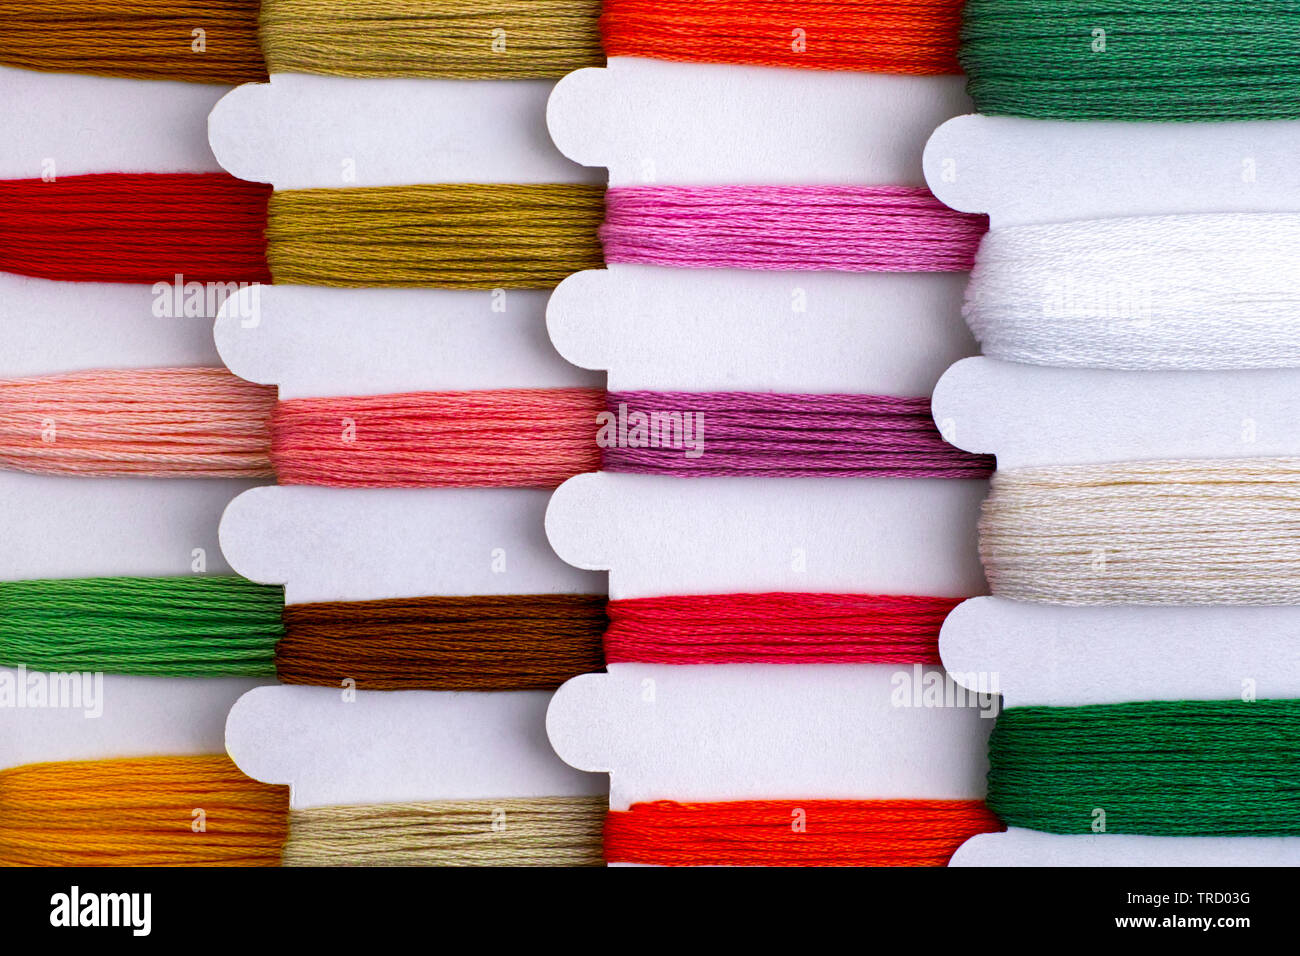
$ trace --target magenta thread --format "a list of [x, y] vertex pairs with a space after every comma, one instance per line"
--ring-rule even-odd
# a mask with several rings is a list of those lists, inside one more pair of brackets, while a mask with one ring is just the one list
[[932, 419], [929, 398], [838, 394], [799, 394], [728, 392], [713, 393], [634, 391], [608, 393], [599, 436], [603, 471], [685, 476], [987, 478], [995, 465], [992, 456], [970, 454], [945, 442]]
[[889, 186], [733, 186], [711, 187], [636, 186], [609, 188], [606, 198], [606, 218], [600, 232], [607, 263], [636, 263], [675, 267], [872, 272], [970, 271], [988, 220], [985, 216], [962, 213], [945, 206], [923, 187]]

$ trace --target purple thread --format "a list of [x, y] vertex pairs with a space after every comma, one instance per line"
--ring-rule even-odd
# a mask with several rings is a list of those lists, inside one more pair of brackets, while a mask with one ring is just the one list
[[600, 232], [607, 263], [636, 263], [675, 267], [870, 272], [918, 272], [969, 271], [973, 266], [979, 241], [988, 228], [986, 216], [959, 212], [944, 205], [923, 187], [889, 186], [738, 186], [704, 187], [640, 186], [609, 188], [606, 197], [606, 218]]
[[929, 398], [839, 394], [717, 393], [634, 391], [608, 393], [605, 406], [617, 421], [630, 426], [633, 413], [695, 413], [703, 416], [703, 448], [700, 457], [687, 457], [682, 445], [660, 440], [661, 447], [629, 447], [625, 444], [601, 448], [603, 471], [692, 477], [851, 477], [988, 478], [994, 467], [994, 457], [962, 451], [943, 440], [933, 420]]

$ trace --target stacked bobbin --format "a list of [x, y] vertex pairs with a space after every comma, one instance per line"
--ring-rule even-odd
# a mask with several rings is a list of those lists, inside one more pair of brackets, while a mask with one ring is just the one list
[[945, 203], [990, 215], [963, 311], [985, 354], [952, 367], [936, 389], [935, 416], [946, 436], [961, 447], [997, 455], [998, 465], [980, 523], [981, 556], [993, 595], [958, 607], [945, 626], [940, 650], [954, 674], [998, 674], [1006, 705], [990, 740], [989, 803], [1010, 830], [974, 839], [954, 860], [970, 864], [1292, 864], [1297, 860], [1295, 678], [1285, 643], [1295, 602], [1294, 425], [1295, 331], [1288, 257], [1298, 184], [1284, 157], [1295, 130], [1284, 65], [1292, 15], [1215, 5], [1189, 14], [1156, 4], [1137, 11], [1081, 1], [1034, 12], [1028, 4], [984, 0], [967, 5], [960, 53], [979, 114], [941, 126], [926, 148], [927, 179]]
[[[118, 839], [124, 807], [79, 771], [83, 760], [100, 767], [105, 759], [221, 753], [225, 715], [240, 695], [263, 681], [259, 675], [225, 676], [203, 681], [132, 676], [77, 658], [76, 649], [96, 635], [76, 626], [61, 633], [62, 660], [36, 659], [23, 650], [0, 658], [0, 777], [0, 862], [68, 864], [124, 861], [257, 864], [272, 858], [284, 815], [283, 794], [254, 784], [223, 760], [196, 773], [182, 768], [177, 808], [150, 821], [195, 840]], [[233, 496], [259, 482], [237, 472], [185, 482], [112, 476], [90, 481], [64, 474], [0, 470], [0, 494], [7, 506], [0, 539], [0, 627], [7, 650], [42, 642], [61, 626], [45, 613], [66, 614], [67, 601], [32, 595], [33, 579], [68, 582], [86, 578], [172, 578], [215, 589], [232, 576], [216, 537], [221, 511]], [[33, 278], [6, 272], [0, 276], [0, 371], [6, 455], [17, 441], [55, 457], [77, 446], [77, 427], [64, 403], [19, 403], [8, 382], [114, 367], [220, 365], [209, 335], [218, 304], [204, 301], [190, 314], [171, 310], [173, 299], [148, 284], [68, 281], [93, 275]], [[220, 170], [206, 143], [205, 118], [224, 88], [33, 72], [5, 67], [0, 72], [7, 122], [0, 143], [0, 178], [37, 197], [53, 197], [61, 184], [80, 176], [133, 170], [213, 176]], [[58, 203], [16, 211], [6, 190], [0, 230], [7, 251], [28, 231], [61, 237], [36, 249], [34, 257], [56, 262], [76, 239], [79, 217], [60, 218]], [[237, 204], [211, 204], [174, 219], [176, 230], [200, 229], [193, 220], [223, 213], [227, 235], [248, 227]], [[63, 799], [81, 806], [63, 819], [78, 824], [68, 830], [47, 812]], [[119, 784], [139, 785], [139, 773], [109, 771]], [[166, 788], [176, 769], [164, 767], [153, 792]], [[135, 638], [129, 624], [115, 634], [119, 647]], [[171, 287], [173, 272], [150, 277]], [[127, 599], [136, 611], [148, 601]], [[211, 272], [195, 279], [228, 278]]]
[[[561, 557], [580, 568], [610, 573], [605, 673], [575, 677], [558, 691], [547, 718], [551, 743], [573, 767], [611, 774], [605, 857], [610, 864], [708, 865], [942, 865], [967, 836], [999, 827], [984, 805], [980, 752], [998, 698], [961, 691], [937, 666], [937, 630], [952, 604], [984, 589], [969, 538], [990, 460], [958, 453], [939, 438], [929, 414], [929, 393], [943, 364], [971, 349], [958, 317], [957, 295], [983, 220], [948, 215], [920, 189], [919, 149], [932, 124], [962, 107], [958, 80], [613, 59], [605, 69], [578, 71], [560, 82], [548, 106], [551, 133], [567, 156], [610, 169], [609, 211], [603, 233], [607, 270], [582, 272], [560, 283], [547, 310], [556, 349], [575, 364], [608, 372], [599, 473], [573, 477], [555, 492], [547, 514], [547, 536]], [[683, 208], [685, 196], [709, 202], [709, 213]], [[622, 216], [654, 209], [643, 227]], [[749, 241], [745, 220], [763, 226]]]
[[[946, 213], [913, 184], [824, 189], [812, 188], [621, 188], [607, 196], [581, 185], [523, 182], [487, 162], [473, 173], [488, 179], [480, 188], [448, 183], [459, 159], [444, 167], [445, 142], [426, 154], [434, 160], [427, 173], [384, 161], [397, 154], [370, 120], [393, 106], [382, 87], [281, 79], [280, 86], [297, 105], [275, 113], [275, 87], [245, 90], [224, 108], [269, 116], [272, 124], [309, 118], [305, 132], [320, 131], [319, 114], [301, 105], [315, 96], [334, 105], [336, 122], [364, 131], [352, 141], [371, 150], [350, 149], [323, 168], [309, 167], [304, 179], [281, 182], [240, 164], [247, 159], [283, 158], [287, 169], [302, 168], [291, 154], [308, 137], [291, 131], [242, 152], [220, 137], [223, 109], [214, 117], [214, 142], [229, 166], [252, 178], [275, 180], [276, 192], [220, 178], [189, 179], [122, 176], [70, 183], [61, 193], [76, 215], [85, 217], [86, 235], [97, 243], [110, 243], [122, 253], [97, 277], [117, 281], [150, 281], [157, 273], [186, 273], [192, 265], [217, 267], [217, 276], [287, 285], [434, 286], [492, 290], [509, 287], [546, 288], [567, 273], [605, 261], [718, 267], [877, 270], [961, 269], [969, 262], [969, 243], [979, 231], [977, 220]], [[542, 475], [531, 448], [502, 460], [500, 444], [518, 447], [509, 429], [517, 426], [500, 404], [503, 399], [545, 411], [549, 438], [580, 461], [593, 447], [571, 437], [564, 424], [583, 411], [583, 395], [467, 395], [447, 392], [388, 393], [379, 399], [359, 386], [347, 400], [314, 401], [331, 393], [309, 391], [303, 399], [283, 396], [272, 410], [264, 390], [251, 392], [231, 382], [215, 382], [214, 403], [230, 413], [234, 435], [269, 433], [269, 448], [235, 444], [243, 466], [258, 474], [274, 474], [281, 482], [352, 486], [551, 483], [574, 459], [541, 455], [549, 469]], [[848, 469], [851, 474], [933, 472], [957, 479], [981, 472], [986, 465], [945, 448], [918, 412], [916, 394], [865, 403], [834, 395], [810, 402], [805, 394], [776, 396], [775, 405], [723, 392], [710, 397], [709, 413], [761, 417], [736, 423], [742, 447], [769, 414], [785, 427], [809, 417], [832, 424], [830, 445], [820, 450], [816, 468], [864, 423], [879, 434], [853, 457], [869, 459]], [[77, 453], [98, 474], [202, 474], [211, 466], [211, 447], [173, 449], [175, 417], [149, 423], [167, 436], [167, 449], [136, 442], [113, 427], [91, 435]], [[265, 217], [266, 239], [244, 233], [216, 242], [205, 240], [205, 233], [175, 236], [164, 228], [177, 211], [235, 201], [255, 220]], [[20, 236], [8, 252], [9, 267], [55, 278], [84, 277], [93, 243], [72, 249], [52, 265], [32, 264], [31, 248], [60, 239], [55, 233]], [[357, 45], [348, 43], [339, 63], [289, 67], [329, 73], [444, 75], [463, 71], [429, 64], [347, 65]], [[343, 835], [351, 818], [342, 812], [327, 815], [317, 845], [333, 861], [383, 862], [385, 847], [329, 846], [334, 835]], [[103, 409], [94, 407], [105, 391], [103, 379], [16, 384], [24, 394], [73, 385], [72, 405], [91, 398], [91, 428], [105, 428]], [[932, 72], [950, 68], [947, 35], [938, 43], [923, 29], [918, 51], [888, 68]], [[797, 60], [782, 65], [842, 66], [813, 29], [810, 47], [806, 30], [797, 27], [787, 45]], [[411, 115], [429, 115], [428, 130], [445, 128], [446, 89], [427, 86]], [[491, 839], [482, 806], [469, 810], [467, 829], [453, 835]], [[467, 439], [454, 424], [455, 416], [470, 411], [492, 439]], [[385, 625], [399, 626], [431, 610], [425, 605], [418, 609], [386, 607]], [[160, 384], [193, 384], [193, 375], [146, 374], [142, 383], [154, 394]], [[124, 236], [115, 220], [126, 210], [146, 224], [141, 236]], [[291, 581], [284, 616], [286, 638], [276, 643], [277, 673], [281, 649], [303, 616], [291, 613]], [[893, 244], [878, 242], [871, 230], [886, 230], [899, 218], [910, 222]], [[584, 20], [589, 37], [593, 10], [588, 5], [561, 5], [560, 15]], [[920, 616], [922, 631], [932, 630], [937, 608], [924, 601], [907, 610]], [[264, 318], [260, 311], [240, 309], [239, 328], [257, 330]], [[30, 214], [33, 201], [25, 183], [14, 186], [20, 214]], [[514, 52], [509, 29], [499, 38], [493, 30], [492, 54]], [[335, 607], [312, 612], [334, 614], [333, 623], [355, 622], [355, 611]], [[306, 22], [316, 32], [330, 11], [306, 7]], [[771, 224], [784, 218], [792, 224], [776, 245], [769, 242]], [[261, 33], [280, 10], [295, 16], [292, 5], [266, 5]], [[507, 69], [510, 76], [554, 75], [550, 61], [538, 71]], [[404, 817], [399, 808], [379, 808], [399, 832]], [[121, 402], [122, 378], [108, 375], [114, 403]], [[609, 4], [603, 13], [628, 17], [629, 5]], [[296, 851], [292, 827], [286, 859], [314, 858]], [[117, 581], [84, 583], [98, 596]], [[26, 447], [14, 453], [24, 466], [33, 466]], [[181, 611], [192, 613], [194, 594], [183, 595]], [[158, 664], [145, 656], [132, 660], [132, 666]], [[359, 822], [362, 834], [377, 824], [373, 818]], [[894, 442], [896, 431], [914, 435], [911, 441]], [[36, 466], [55, 470], [66, 463], [47, 461]], [[304, 152], [312, 160], [329, 154], [320, 149]], [[703, 58], [736, 59], [725, 50]], [[560, 830], [573, 833], [574, 821], [566, 818]], [[783, 449], [783, 455], [800, 458], [800, 449]], [[938, 15], [940, 25], [948, 25], [950, 10]], [[788, 250], [802, 248], [804, 254], [792, 261]], [[259, 611], [274, 602], [257, 597]], [[485, 87], [477, 92], [488, 99], [496, 94]], [[870, 615], [872, 608], [856, 607], [853, 613]], [[568, 405], [543, 400], [572, 397]], [[771, 54], [760, 54], [754, 59], [773, 63]], [[104, 72], [122, 72], [120, 65], [110, 65]], [[680, 20], [688, 9], [669, 11]], [[497, 148], [493, 158], [513, 155]], [[737, 460], [752, 458], [741, 448]], [[810, 49], [809, 63], [797, 62]]]
[[[74, 469], [83, 474], [185, 477], [269, 476], [284, 484], [339, 485], [337, 493], [290, 499], [318, 512], [296, 528], [275, 496], [227, 550], [265, 571], [260, 582], [143, 578], [15, 582], [10, 650], [74, 656], [114, 672], [202, 677], [244, 673], [331, 688], [304, 698], [323, 701], [344, 719], [393, 687], [488, 689], [478, 710], [457, 693], [416, 695], [452, 718], [410, 719], [437, 748], [460, 744], [464, 720], [478, 720], [488, 737], [412, 769], [393, 748], [387, 774], [373, 766], [375, 734], [362, 735], [348, 752], [358, 768], [338, 800], [357, 808], [336, 812], [294, 802], [286, 830], [286, 790], [243, 779], [222, 757], [35, 767], [14, 772], [38, 791], [83, 785], [131, 808], [141, 797], [130, 782], [150, 779], [176, 806], [161, 806], [150, 822], [165, 831], [168, 812], [185, 821], [184, 835], [155, 842], [122, 826], [91, 846], [68, 846], [57, 813], [13, 843], [27, 862], [205, 862], [218, 855], [239, 863], [598, 863], [601, 813], [591, 802], [592, 778], [568, 770], [528, 732], [548, 687], [599, 662], [594, 641], [604, 614], [590, 581], [559, 563], [539, 539], [544, 489], [593, 460], [595, 447], [578, 429], [593, 417], [598, 394], [584, 375], [556, 360], [543, 335], [540, 292], [518, 291], [556, 278], [508, 249], [469, 282], [482, 292], [329, 292], [309, 300], [254, 284], [227, 303], [222, 351], [243, 348], [240, 370], [269, 384], [238, 379], [221, 369], [97, 369], [81, 376], [7, 382], [20, 412], [56, 398], [78, 414]], [[191, 261], [213, 265], [195, 279], [268, 280], [263, 234], [201, 237], [236, 201], [267, 223], [270, 188], [227, 178], [142, 176], [63, 181], [59, 196], [85, 217], [84, 234], [121, 250], [107, 279], [131, 284], [176, 278], [177, 315], [205, 291], [186, 280]], [[524, 120], [540, 125], [545, 83], [479, 92], [524, 118], [475, 141], [481, 154], [532, 177], [562, 178], [566, 166]], [[262, 816], [211, 822], [212, 839], [188, 841], [190, 805], [205, 788], [227, 804], [226, 787], [261, 803]], [[402, 173], [401, 157], [426, 153], [407, 144], [389, 175], [402, 182], [494, 171], [442, 141], [426, 152], [440, 168]], [[6, 445], [7, 465], [37, 471], [73, 471], [70, 460], [38, 445], [16, 424]], [[362, 270], [346, 284], [462, 285], [447, 266], [412, 276]], [[332, 95], [361, 117], [381, 116], [397, 102], [390, 83], [353, 88], [370, 106], [358, 112], [344, 91]], [[429, 84], [424, 110], [463, 110], [470, 85]], [[518, 743], [519, 777], [497, 775], [490, 742], [505, 737]], [[64, 278], [82, 278], [96, 245], [90, 241], [57, 261]], [[190, 234], [162, 236], [179, 207], [211, 212]], [[14, 185], [21, 213], [47, 198], [31, 184]], [[334, 246], [340, 270], [366, 256], [345, 238]], [[384, 138], [383, 123], [351, 130], [354, 145]], [[233, 254], [257, 264], [252, 275], [223, 272]], [[22, 267], [30, 236], [15, 231], [12, 265]], [[236, 501], [232, 523], [267, 502], [260, 497]], [[303, 547], [315, 558], [299, 576], [285, 570]], [[579, 214], [572, 223], [596, 249], [595, 223]], [[122, 232], [123, 210], [136, 216], [141, 242]], [[331, 166], [330, 184], [350, 181], [343, 165]], [[11, 819], [34, 818], [19, 796]], [[287, 533], [257, 545], [269, 527]], [[293, 725], [289, 714], [260, 730]], [[258, 855], [237, 852], [254, 839]], [[389, 838], [365, 841], [386, 826]]]

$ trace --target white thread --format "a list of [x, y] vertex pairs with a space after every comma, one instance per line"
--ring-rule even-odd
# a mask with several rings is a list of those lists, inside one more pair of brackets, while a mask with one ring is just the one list
[[1013, 599], [1063, 605], [1135, 604], [1142, 605], [1300, 605], [1300, 458], [1170, 461], [1018, 469], [995, 474], [980, 522], [980, 553], [993, 594]]
[[1300, 368], [1300, 214], [1263, 213], [1138, 217], [992, 229], [982, 241], [962, 312], [986, 356], [1037, 365], [1123, 369]]

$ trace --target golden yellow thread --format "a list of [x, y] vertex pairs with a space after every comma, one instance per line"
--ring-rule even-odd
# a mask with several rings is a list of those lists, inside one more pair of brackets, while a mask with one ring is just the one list
[[598, 233], [604, 214], [604, 187], [578, 184], [479, 185], [454, 184], [395, 187], [291, 190], [273, 193], [268, 207], [267, 258], [275, 283], [344, 287], [413, 286], [478, 289], [502, 287], [551, 288], [572, 273], [605, 265]]
[[215, 756], [155, 757], [31, 764], [0, 771], [0, 865], [23, 866], [278, 866], [287, 829], [288, 789], [259, 783], [243, 775], [225, 755]]
[[263, 0], [260, 21], [261, 42], [270, 71], [365, 77], [394, 76], [517, 79], [558, 78], [577, 68], [604, 65], [599, 28], [600, 0], [417, 0]]

